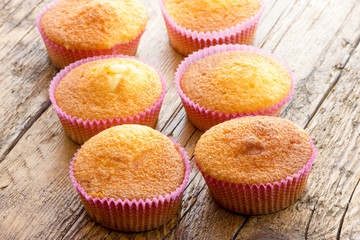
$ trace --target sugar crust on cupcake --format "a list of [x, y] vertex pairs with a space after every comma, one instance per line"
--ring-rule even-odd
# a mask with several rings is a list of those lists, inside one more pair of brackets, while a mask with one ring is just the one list
[[44, 31], [46, 36], [55, 43], [68, 49], [79, 50], [90, 50], [107, 49], [119, 44], [127, 43], [139, 36], [145, 28], [148, 18], [147, 12], [143, 4], [137, 0], [61, 0], [45, 12], [41, 18], [40, 23], [41, 27]]
[[173, 142], [164, 135], [157, 131], [148, 127], [139, 125], [121, 125], [103, 131], [86, 142], [82, 147], [75, 158], [73, 168], [74, 176], [76, 180], [82, 187], [86, 193], [94, 198], [98, 197], [101, 199], [105, 197], [117, 199], [136, 199], [157, 198], [161, 195], [169, 194], [177, 189], [182, 184], [185, 174], [185, 168], [183, 160]]
[[181, 88], [187, 97], [195, 103], [213, 111], [229, 113], [250, 113], [269, 108], [275, 105], [285, 98], [291, 90], [291, 76], [286, 67], [276, 60], [268, 56], [253, 52], [234, 50], [213, 54], [203, 58], [191, 64], [182, 77], [180, 84]]
[[284, 119], [274, 117], [262, 116], [246, 117], [231, 120], [218, 125], [205, 132], [198, 142], [195, 151], [195, 159], [202, 172], [210, 177], [223, 182], [246, 185], [273, 183], [292, 176], [302, 170], [312, 156], [312, 149], [308, 134], [301, 128], [292, 122]]
[[57, 105], [67, 114], [83, 120], [87, 119], [92, 120], [109, 119], [132, 116], [146, 110], [157, 102], [163, 90], [161, 80], [155, 69], [140, 61], [134, 59], [124, 58], [111, 58], [88, 62], [81, 65], [70, 71], [60, 82], [56, 87], [55, 96]]

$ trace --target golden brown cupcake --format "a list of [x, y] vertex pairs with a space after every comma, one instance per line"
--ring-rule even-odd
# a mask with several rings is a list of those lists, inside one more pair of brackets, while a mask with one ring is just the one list
[[311, 140], [306, 132], [292, 122], [281, 118], [264, 116], [255, 116], [253, 117], [246, 117], [230, 120], [215, 126], [203, 134], [196, 146], [195, 155], [196, 163], [204, 176], [211, 192], [217, 202], [229, 210], [246, 214], [263, 214], [279, 210], [290, 205], [298, 199], [304, 189], [314, 156], [314, 150]]
[[[233, 49], [214, 53], [210, 52], [211, 48], [205, 49], [198, 53], [186, 59], [181, 68], [179, 68], [176, 81], [179, 81], [178, 87], [178, 91], [182, 99], [190, 121], [198, 128], [204, 131], [217, 124], [226, 120], [246, 115], [265, 115], [278, 116], [284, 104], [289, 100], [294, 87], [293, 85], [291, 71], [287, 69], [284, 65], [274, 58], [264, 53], [259, 49], [252, 47], [233, 45], [221, 45], [225, 48]], [[201, 108], [216, 115], [201, 113]]]
[[147, 12], [143, 4], [138, 0], [62, 0], [48, 6], [39, 17], [38, 22], [39, 29], [43, 36], [50, 57], [54, 64], [61, 68], [79, 59], [97, 55], [114, 54], [122, 54], [135, 55], [137, 46], [141, 35], [145, 28], [148, 19]]
[[95, 58], [80, 62], [63, 71], [55, 77], [51, 85], [50, 92], [50, 98], [68, 135], [76, 142], [82, 143], [99, 132], [114, 125], [118, 125], [126, 123], [135, 123], [154, 127], [156, 123], [165, 91], [165, 84], [160, 74], [152, 67], [136, 59], [113, 56], [103, 59]]
[[78, 191], [87, 211], [94, 220], [103, 225], [112, 229], [123, 231], [141, 231], [151, 229], [163, 224], [175, 214], [181, 203], [181, 197], [186, 185], [190, 171], [189, 161], [182, 149], [163, 134], [151, 128], [139, 125], [126, 125], [116, 126], [103, 131], [86, 142], [74, 157], [71, 168], [70, 175], [75, 187]]
[[161, 0], [161, 7], [167, 28], [170, 41], [175, 50], [182, 54], [186, 55], [203, 48], [213, 45], [226, 43], [239, 44], [251, 44], [253, 40], [257, 25], [263, 11], [263, 1], [255, 0], [234, 0], [230, 1], [226, 0]]
[[73, 168], [75, 179], [82, 187], [86, 193], [94, 198], [99, 197], [100, 199], [107, 198], [137, 200], [158, 197], [174, 191], [180, 186], [184, 179], [185, 173], [185, 167], [180, 154], [171, 140], [159, 132], [149, 127], [138, 125], [126, 125], [116, 126], [106, 130], [93, 137], [83, 145], [75, 158]]
[[224, 30], [241, 23], [249, 19], [257, 14], [261, 7], [259, 0], [231, 0], [233, 1], [225, 0], [165, 0], [165, 7], [169, 15], [178, 25], [194, 31], [203, 32], [210, 32]]
[[138, 60], [126, 58], [111, 58], [85, 63], [69, 72], [60, 82], [56, 87], [55, 96], [56, 101], [59, 107], [68, 114], [77, 118], [93, 120], [108, 119], [130, 116], [144, 111], [155, 103], [159, 98], [162, 92], [162, 86], [160, 78], [155, 69]]

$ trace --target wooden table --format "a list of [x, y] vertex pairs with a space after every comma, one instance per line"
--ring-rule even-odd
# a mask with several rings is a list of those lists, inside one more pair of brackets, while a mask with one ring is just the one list
[[[58, 71], [50, 62], [43, 43], [35, 25], [36, 15], [50, 0], [0, 0], [0, 100], [0, 213], [0, 239], [67, 239], [71, 238], [98, 239], [312, 239], [360, 239], [360, 105], [360, 45], [360, 0], [339, 1], [335, 0], [266, 0], [266, 10], [259, 25], [254, 44], [271, 52], [285, 60], [294, 71], [297, 85], [293, 99], [284, 109], [281, 116], [292, 121], [307, 129], [314, 139], [318, 153], [305, 192], [294, 205], [277, 213], [261, 216], [245, 216], [231, 213], [218, 206], [212, 199], [201, 175], [193, 163], [189, 184], [184, 194], [182, 207], [176, 216], [163, 226], [148, 232], [129, 234], [109, 230], [95, 223], [86, 213], [68, 176], [69, 163], [78, 146], [66, 136], [48, 98], [48, 87], [52, 78]], [[202, 133], [190, 125], [174, 86], [174, 74], [177, 66], [183, 58], [170, 47], [164, 23], [156, 0], [144, 1], [148, 7], [150, 18], [138, 50], [138, 57], [152, 63], [160, 69], [167, 81], [168, 89], [156, 129], [178, 141], [192, 157], [195, 145]]]

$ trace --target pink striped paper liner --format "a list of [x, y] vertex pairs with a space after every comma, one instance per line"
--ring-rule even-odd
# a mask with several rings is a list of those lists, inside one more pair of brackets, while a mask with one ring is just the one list
[[[294, 75], [289, 66], [275, 56], [259, 48], [246, 45], [234, 45], [230, 44], [228, 45], [224, 44], [224, 45], [211, 46], [211, 47], [203, 49], [193, 53], [184, 59], [178, 67], [175, 74], [175, 85], [182, 101], [189, 120], [194, 126], [200, 130], [205, 131], [218, 124], [231, 119], [245, 116], [258, 115], [278, 116], [280, 113], [283, 107], [292, 97], [295, 87]], [[239, 112], [233, 113], [229, 113], [214, 111], [207, 109], [203, 106], [201, 106], [190, 99], [183, 91], [180, 83], [183, 75], [191, 64], [207, 56], [222, 52], [231, 51], [234, 50], [253, 52], [268, 56], [278, 61], [286, 67], [291, 77], [291, 88], [288, 95], [274, 106], [261, 110], [254, 109], [254, 111], [249, 113]]]
[[73, 166], [77, 153], [80, 149], [76, 152], [71, 163], [69, 174], [72, 182], [79, 195], [84, 206], [87, 212], [91, 217], [95, 221], [101, 225], [114, 230], [128, 232], [138, 232], [152, 229], [162, 225], [169, 221], [171, 218], [175, 216], [181, 204], [183, 193], [188, 182], [191, 169], [189, 159], [183, 148], [170, 138], [182, 156], [185, 167], [185, 176], [181, 185], [174, 191], [163, 196], [155, 197], [151, 199], [142, 199], [138, 200], [134, 199], [120, 199], [94, 198], [86, 193], [79, 183], [75, 179], [73, 171]]
[[193, 52], [206, 47], [213, 46], [219, 44], [245, 44], [249, 45], [252, 44], [257, 27], [257, 26], [264, 11], [265, 5], [264, 0], [259, 0], [261, 6], [257, 14], [253, 16], [249, 19], [235, 26], [218, 31], [209, 32], [203, 32], [193, 31], [184, 27], [182, 27], [176, 23], [174, 21], [169, 15], [164, 5], [167, 0], [159, 0], [160, 6], [166, 26], [168, 33], [169, 39], [172, 46], [176, 51], [184, 55], [187, 55]]
[[312, 155], [307, 163], [298, 173], [276, 182], [257, 185], [256, 184], [252, 185], [246, 184], [244, 185], [225, 182], [217, 180], [205, 174], [194, 160], [196, 164], [202, 174], [211, 193], [214, 199], [218, 204], [227, 209], [234, 212], [246, 215], [260, 215], [275, 212], [288, 207], [295, 202], [300, 197], [304, 190], [316, 154], [316, 150], [310, 136], [309, 139], [312, 150]]
[[[115, 125], [130, 124], [136, 124], [145, 125], [154, 128], [157, 122], [159, 114], [166, 91], [166, 83], [161, 74], [155, 67], [137, 58], [123, 55], [107, 55], [103, 56], [97, 56], [83, 59], [71, 64], [59, 72], [53, 79], [50, 85], [49, 92], [50, 99], [66, 133], [71, 139], [77, 143], [82, 144], [90, 138], [100, 132]], [[77, 118], [66, 113], [56, 104], [55, 95], [56, 88], [60, 81], [64, 77], [73, 69], [84, 63], [104, 59], [108, 59], [110, 58], [128, 58], [138, 60], [150, 66], [155, 69], [161, 80], [163, 90], [157, 102], [146, 110], [132, 116], [127, 116], [119, 118], [94, 120]]]
[[61, 0], [55, 0], [47, 5], [44, 9], [42, 9], [37, 18], [36, 23], [38, 29], [42, 37], [47, 50], [47, 52], [52, 62], [57, 68], [61, 69], [70, 64], [78, 60], [84, 59], [89, 57], [105, 55], [115, 55], [119, 54], [135, 56], [142, 34], [145, 32], [144, 31], [138, 36], [130, 42], [122, 44], [118, 44], [108, 49], [86, 50], [68, 49], [52, 41], [46, 36], [44, 31], [41, 27], [40, 22], [42, 15], [50, 8]]

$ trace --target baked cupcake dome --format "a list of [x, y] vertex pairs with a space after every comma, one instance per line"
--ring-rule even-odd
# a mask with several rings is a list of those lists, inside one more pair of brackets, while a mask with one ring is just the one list
[[290, 100], [294, 89], [294, 82], [292, 72], [274, 56], [258, 48], [242, 45], [218, 45], [198, 51], [190, 55], [179, 65], [175, 77], [175, 82], [177, 90], [181, 98], [190, 121], [199, 129], [204, 131], [215, 125], [230, 119], [248, 115], [266, 115], [277, 116], [286, 102]]
[[76, 62], [63, 70], [54, 77], [49, 89], [50, 98], [66, 132], [76, 142], [81, 143], [105, 129], [115, 125], [119, 125], [129, 123], [135, 123], [155, 127], [166, 89], [165, 83], [160, 73], [152, 67], [137, 59], [119, 55], [115, 56], [103, 56], [90, 58]]
[[165, 0], [165, 7], [169, 15], [178, 25], [194, 31], [203, 32], [219, 31], [242, 23], [257, 14], [261, 7], [259, 0], [234, 0], [232, 1], [224, 0]]
[[236, 0], [232, 1], [220, 0], [160, 0], [160, 4], [168, 32], [170, 42], [174, 49], [183, 55], [187, 55], [202, 48], [214, 45], [227, 43], [238, 44], [251, 44], [253, 40], [256, 28], [264, 9], [264, 1], [260, 0]]
[[297, 200], [303, 192], [315, 155], [315, 151], [310, 137], [305, 131], [292, 122], [281, 118], [265, 116], [254, 116], [230, 120], [215, 126], [203, 134], [196, 146], [194, 155], [197, 165], [202, 173], [215, 200], [221, 205], [231, 211], [251, 215], [264, 214], [277, 211], [288, 206]]
[[143, 231], [157, 227], [163, 224], [176, 214], [182, 199], [182, 194], [188, 181], [190, 170], [189, 160], [182, 148], [159, 132], [148, 127], [139, 125], [121, 125], [105, 130], [92, 138], [84, 144], [74, 157], [70, 170], [70, 176], [74, 185], [80, 196], [86, 210], [95, 221], [109, 228], [121, 231]]
[[138, 43], [146, 25], [148, 17], [147, 12], [143, 4], [138, 0], [116, 0], [112, 1], [106, 0], [59, 0], [51, 3], [41, 12], [36, 23], [42, 36], [51, 60], [57, 67], [62, 68], [77, 60], [93, 56], [109, 54], [118, 54], [135, 55]]

